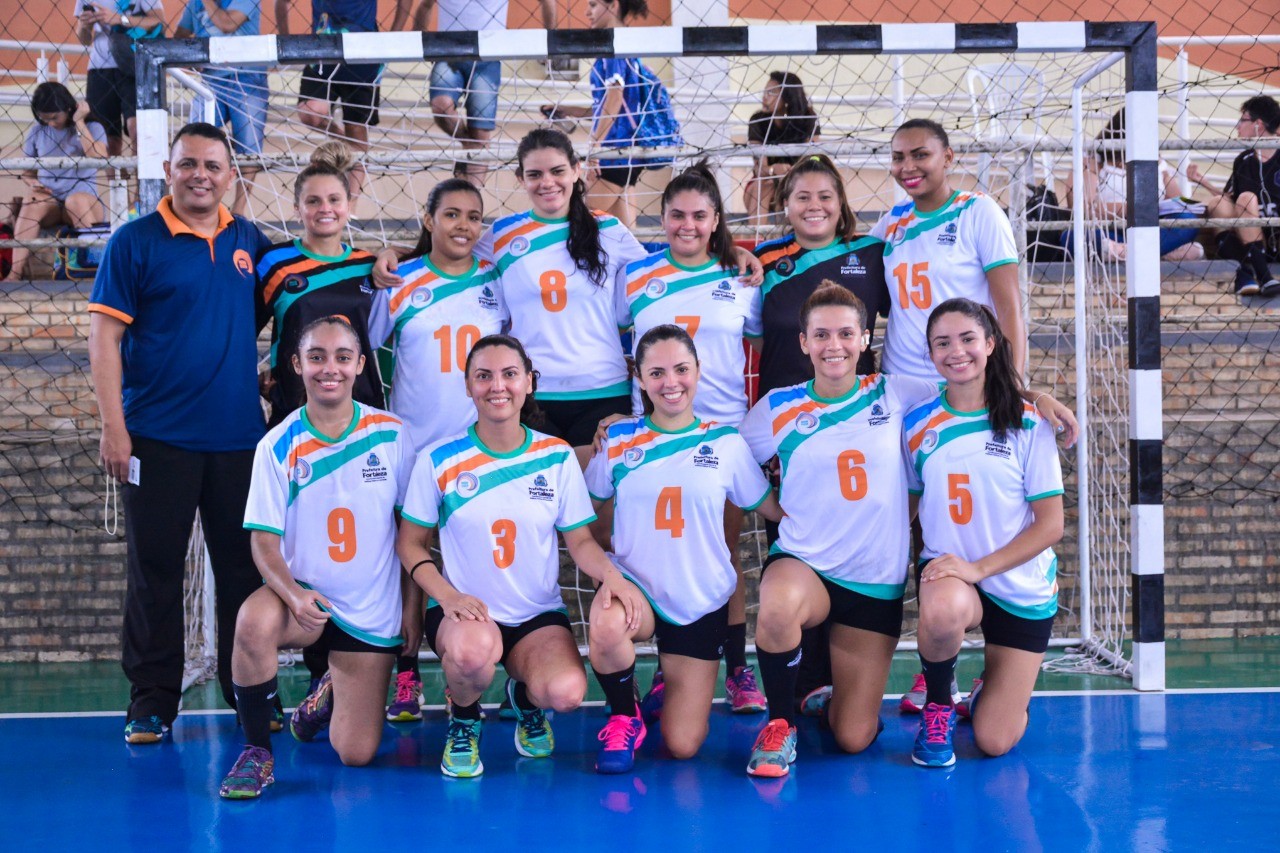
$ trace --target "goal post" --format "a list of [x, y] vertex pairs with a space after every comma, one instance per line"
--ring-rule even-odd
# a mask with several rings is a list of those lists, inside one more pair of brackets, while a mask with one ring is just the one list
[[[479, 32], [399, 32], [144, 41], [137, 51], [138, 115], [138, 175], [142, 210], [154, 209], [164, 191], [164, 167], [171, 130], [164, 80], [171, 67], [297, 66], [319, 62], [396, 63], [497, 60], [516, 62], [560, 58], [587, 60], [615, 56], [685, 60], [710, 57], [727, 59], [889, 57], [896, 63], [922, 56], [958, 57], [972, 61], [995, 54], [1014, 57], [1052, 55], [1079, 81], [1087, 72], [1069, 57], [1117, 53], [1123, 56], [1123, 103], [1128, 117], [1125, 144], [1127, 214], [1123, 276], [1123, 314], [1115, 317], [1109, 333], [1076, 326], [1076, 400], [1085, 442], [1076, 464], [1082, 485], [1079, 546], [1082, 566], [1102, 562], [1094, 551], [1089, 483], [1108, 479], [1117, 486], [1120, 519], [1109, 527], [1106, 561], [1129, 581], [1110, 591], [1109, 610], [1114, 624], [1101, 632], [1095, 615], [1070, 635], [1081, 658], [1103, 661], [1109, 670], [1129, 675], [1139, 690], [1158, 690], [1164, 687], [1164, 582], [1163, 449], [1158, 201], [1160, 197], [1156, 28], [1153, 23], [1075, 21], [968, 24], [785, 24], [695, 27], [629, 27], [613, 30], [503, 30]], [[1089, 375], [1097, 352], [1113, 353], [1123, 348], [1123, 363], [1111, 369], [1117, 408], [1110, 415], [1094, 407]], [[1127, 447], [1092, 447], [1089, 437], [1115, 419], [1127, 424]], [[1092, 290], [1091, 272], [1078, 281], [1074, 311], [1085, 312], [1085, 303], [1108, 303]], [[1078, 178], [1086, 143], [1078, 114], [1072, 126], [1074, 167]], [[1082, 611], [1096, 613], [1104, 606], [1084, 577]], [[1086, 254], [1083, 210], [1076, 212], [1077, 265]], [[869, 103], [893, 96], [899, 118], [907, 112], [902, 97], [872, 92]], [[1025, 180], [1019, 172], [1009, 196], [1021, 198]]]

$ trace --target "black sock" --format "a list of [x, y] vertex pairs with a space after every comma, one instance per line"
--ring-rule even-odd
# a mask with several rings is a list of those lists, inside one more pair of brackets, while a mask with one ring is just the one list
[[726, 670], [728, 675], [733, 675], [741, 668], [747, 666], [746, 653], [746, 623], [728, 625], [728, 631], [724, 649], [724, 659], [726, 663]]
[[958, 654], [946, 660], [933, 662], [927, 661], [921, 654], [920, 659], [923, 674], [926, 684], [926, 703], [930, 703], [948, 706], [953, 705], [953, 695], [951, 689], [955, 676]]
[[802, 656], [800, 645], [788, 651], [780, 652], [767, 652], [757, 648], [757, 656], [762, 686], [767, 699], [771, 719], [784, 718], [789, 725], [794, 725], [795, 712], [792, 698], [799, 672], [799, 666]]
[[399, 655], [396, 660], [397, 674], [407, 672], [412, 672], [420, 679], [418, 659], [416, 655]]
[[514, 706], [521, 711], [528, 711], [535, 710], [536, 706], [529, 700], [525, 683], [520, 681], [515, 681], [512, 693], [514, 697]]
[[610, 715], [635, 716], [637, 712], [633, 680], [635, 667], [634, 663], [621, 671], [610, 673], [595, 672], [595, 676], [603, 691], [610, 711]]
[[319, 681], [328, 670], [328, 649], [324, 639], [319, 641], [304, 649], [302, 654], [303, 662], [309, 672], [311, 681], [311, 692]]
[[1263, 241], [1255, 241], [1244, 245], [1246, 259], [1253, 269], [1260, 283], [1264, 283], [1272, 278]]
[[274, 702], [278, 693], [277, 677], [273, 677], [266, 682], [251, 686], [233, 685], [239, 719], [243, 729], [246, 743], [251, 746], [260, 747], [271, 752], [270, 727]]
[[452, 704], [452, 717], [459, 720], [470, 721], [481, 720], [481, 709], [479, 699], [468, 705], [463, 706], [456, 703]]

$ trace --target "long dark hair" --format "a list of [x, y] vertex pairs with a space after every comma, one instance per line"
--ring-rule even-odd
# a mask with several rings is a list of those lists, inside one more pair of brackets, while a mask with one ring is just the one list
[[40, 113], [66, 113], [70, 119], [74, 114], [77, 107], [77, 102], [73, 94], [61, 82], [47, 81], [38, 85], [32, 94], [30, 103], [33, 115], [38, 123], [43, 124], [39, 117]]
[[[470, 192], [480, 201], [483, 211], [483, 197], [478, 188], [468, 180], [461, 178], [449, 178], [435, 185], [428, 195], [425, 208], [427, 218], [433, 218], [446, 195], [453, 192]], [[406, 254], [400, 257], [401, 261], [422, 257], [428, 255], [432, 248], [432, 232], [426, 228], [424, 224], [416, 245]]]
[[940, 317], [949, 313], [957, 313], [975, 321], [987, 337], [994, 340], [994, 348], [987, 361], [984, 378], [984, 398], [992, 431], [1002, 441], [1008, 430], [1022, 428], [1024, 403], [1020, 395], [1022, 383], [1019, 373], [1014, 364], [1011, 345], [1003, 333], [992, 310], [986, 306], [964, 298], [953, 298], [940, 303], [930, 315], [926, 327], [926, 340], [931, 342], [933, 328]]
[[736, 269], [737, 261], [734, 251], [735, 245], [727, 224], [727, 220], [718, 185], [706, 159], [690, 167], [669, 182], [662, 195], [661, 208], [664, 215], [670, 202], [679, 192], [692, 191], [702, 194], [711, 204], [718, 219], [716, 227], [710, 236], [708, 247], [709, 254], [723, 266], [730, 269]]
[[833, 161], [826, 154], [815, 154], [802, 157], [786, 174], [778, 191], [778, 196], [784, 206], [794, 190], [797, 181], [803, 176], [809, 174], [820, 174], [829, 178], [834, 185], [839, 203], [840, 213], [836, 229], [836, 238], [843, 241], [852, 240], [856, 235], [857, 221], [850, 207], [843, 179]]
[[494, 334], [482, 337], [473, 346], [467, 356], [464, 368], [464, 375], [468, 375], [475, 355], [485, 349], [503, 347], [510, 349], [517, 353], [525, 370], [532, 378], [531, 389], [522, 406], [520, 413], [520, 422], [535, 430], [542, 430], [546, 424], [546, 417], [538, 405], [535, 398], [539, 373], [534, 368], [531, 360], [520, 341], [514, 337], [504, 334]]
[[650, 11], [646, 0], [616, 0], [618, 8], [617, 14], [620, 21], [626, 22], [628, 20], [635, 17], [647, 17]]
[[[694, 359], [695, 364], [699, 363], [697, 351], [692, 338], [685, 329], [673, 324], [662, 324], [649, 329], [639, 340], [636, 345], [635, 358], [635, 366], [637, 377], [641, 377], [641, 369], [648, 351], [653, 345], [663, 341], [674, 340], [679, 342], [686, 347]], [[640, 395], [645, 415], [651, 415], [655, 409], [652, 401], [643, 389], [643, 382], [641, 382]]]
[[[583, 271], [594, 285], [602, 287], [607, 274], [607, 266], [601, 245], [599, 224], [585, 201], [586, 191], [584, 182], [579, 178], [574, 185], [569, 204], [567, 248], [578, 269]], [[550, 149], [558, 151], [564, 155], [571, 166], [577, 166], [579, 161], [570, 141], [564, 133], [551, 128], [535, 128], [523, 137], [517, 148], [517, 177], [522, 179], [524, 159], [535, 150]]]
[[806, 138], [812, 138], [817, 131], [817, 118], [815, 110], [808, 98], [801, 79], [797, 74], [787, 71], [771, 71], [768, 78], [779, 86], [779, 100], [782, 110], [778, 115], [787, 117], [798, 127], [806, 131]]

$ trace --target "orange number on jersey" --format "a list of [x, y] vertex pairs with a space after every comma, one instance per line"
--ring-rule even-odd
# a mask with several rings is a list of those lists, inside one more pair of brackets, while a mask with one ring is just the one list
[[909, 265], [904, 262], [894, 268], [893, 273], [897, 281], [900, 306], [905, 309], [910, 308], [912, 304], [919, 309], [926, 310], [930, 309], [932, 304], [931, 282], [927, 274], [929, 263], [925, 262]]
[[867, 493], [867, 478], [864, 466], [866, 462], [864, 454], [856, 450], [846, 450], [839, 454], [837, 461], [841, 494], [846, 500], [855, 501], [865, 497]]
[[948, 507], [951, 520], [957, 525], [966, 525], [971, 521], [973, 512], [972, 497], [969, 487], [970, 477], [966, 474], [948, 474]]
[[655, 509], [655, 529], [668, 531], [672, 538], [681, 538], [685, 525], [682, 510], [682, 492], [680, 487], [667, 487], [662, 489], [659, 495]]
[[353, 559], [356, 552], [356, 529], [354, 515], [350, 509], [340, 507], [332, 510], [327, 519], [328, 535], [332, 544], [328, 549], [329, 558], [337, 563], [344, 563]]
[[696, 336], [700, 323], [700, 316], [694, 315], [677, 315], [673, 318], [675, 324], [684, 327], [691, 338]]
[[491, 533], [493, 537], [493, 555], [495, 566], [500, 569], [507, 569], [513, 564], [515, 557], [515, 550], [516, 528], [514, 521], [507, 519], [497, 519], [491, 527]]
[[449, 373], [456, 367], [460, 369], [464, 364], [471, 349], [481, 336], [479, 328], [473, 325], [464, 325], [459, 327], [455, 338], [451, 325], [443, 325], [432, 336], [440, 343], [441, 353], [441, 373]]
[[539, 281], [543, 306], [548, 312], [560, 312], [567, 306], [567, 279], [563, 272], [555, 270], [549, 270], [542, 274]]

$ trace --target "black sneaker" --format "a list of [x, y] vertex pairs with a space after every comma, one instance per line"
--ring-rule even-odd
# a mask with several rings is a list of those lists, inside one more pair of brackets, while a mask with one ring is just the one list
[[1238, 296], [1251, 296], [1259, 294], [1260, 290], [1260, 286], [1254, 275], [1245, 265], [1241, 265], [1238, 269], [1235, 276], [1235, 294]]
[[1259, 285], [1259, 294], [1264, 297], [1271, 297], [1280, 295], [1280, 281], [1272, 276]]

